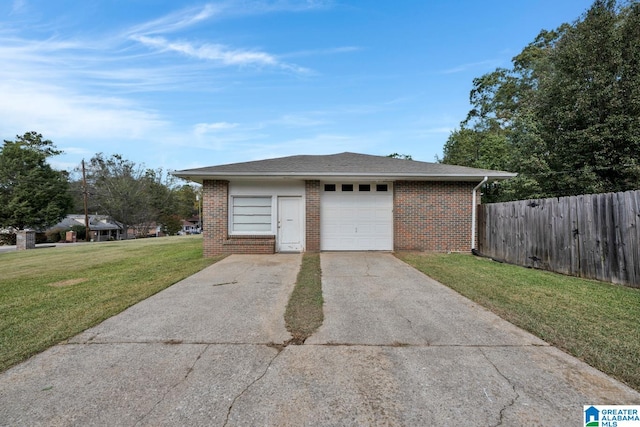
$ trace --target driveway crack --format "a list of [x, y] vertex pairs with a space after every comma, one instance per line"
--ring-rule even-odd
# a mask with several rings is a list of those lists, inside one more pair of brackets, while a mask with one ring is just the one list
[[[515, 397], [509, 402], [501, 408], [499, 415], [499, 419], [497, 423], [490, 427], [495, 427], [502, 426], [504, 421], [504, 415], [507, 410], [515, 405], [516, 401], [521, 397], [517, 390], [515, 384], [506, 376], [500, 371], [496, 365], [487, 355], [482, 348], [478, 348], [480, 352], [484, 357], [493, 367], [498, 374], [507, 381], [507, 382], [511, 387], [515, 395]], [[486, 389], [485, 392], [486, 395]]]
[[203, 349], [197, 356], [194, 361], [188, 369], [182, 379], [181, 379], [166, 390], [162, 396], [152, 407], [149, 411], [140, 417], [140, 419], [136, 421], [135, 425], [138, 425], [158, 407], [166, 398], [169, 393], [181, 384], [185, 382], [193, 371], [197, 362], [199, 361], [204, 353], [209, 347], [207, 344]]
[[[402, 313], [398, 308], [397, 300], [401, 296], [401, 292], [398, 292], [391, 301], [393, 306], [394, 311], [396, 314], [407, 322], [410, 328], [410, 329], [415, 336], [421, 339], [425, 339], [423, 337], [414, 327], [412, 320], [404, 315]], [[429, 341], [427, 339], [426, 345], [429, 345]]]
[[282, 352], [286, 346], [286, 344], [281, 345], [283, 346], [271, 344], [267, 347], [275, 348], [278, 352], [271, 358], [263, 373], [250, 383], [237, 395], [233, 399], [229, 406], [225, 421], [223, 427], [227, 426], [232, 411], [235, 404], [237, 400], [243, 396], [250, 388], [258, 382], [266, 375], [273, 363], [276, 359]]

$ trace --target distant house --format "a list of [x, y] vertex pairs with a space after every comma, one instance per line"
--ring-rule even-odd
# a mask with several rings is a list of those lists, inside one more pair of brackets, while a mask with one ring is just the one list
[[182, 228], [181, 233], [184, 234], [198, 234], [201, 232], [200, 227], [199, 217], [192, 217], [194, 218], [187, 219], [182, 221]]
[[[89, 237], [91, 241], [100, 241], [119, 240], [124, 238], [123, 225], [116, 221], [105, 215], [89, 215], [89, 225], [90, 235]], [[85, 216], [81, 214], [71, 214], [53, 227], [53, 229], [68, 230], [76, 226], [85, 227]]]
[[129, 227], [128, 232], [129, 236], [136, 238], [161, 237], [166, 235], [163, 231], [163, 226], [153, 221], [152, 222], [134, 225]]

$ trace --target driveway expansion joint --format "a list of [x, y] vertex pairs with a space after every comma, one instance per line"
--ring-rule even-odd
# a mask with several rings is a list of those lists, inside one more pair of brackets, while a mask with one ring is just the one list
[[125, 340], [112, 341], [84, 342], [63, 342], [57, 345], [73, 346], [116, 345], [128, 344], [145, 345], [163, 344], [161, 345], [198, 345], [213, 346], [217, 345], [232, 346], [236, 345], [241, 346], [263, 346], [274, 347], [281, 346], [285, 347], [290, 343], [288, 341], [282, 344], [276, 344], [272, 342], [235, 342], [213, 341], [187, 341], [172, 339], [166, 339], [164, 340], [153, 340], [143, 341], [133, 340], [129, 341]]
[[545, 344], [538, 344], [534, 343], [528, 344], [497, 344], [493, 345], [481, 344], [440, 344], [426, 343], [420, 344], [399, 342], [387, 343], [379, 343], [375, 344], [369, 343], [344, 343], [329, 342], [325, 343], [305, 343], [304, 346], [345, 347], [355, 347], [359, 346], [364, 347], [390, 347], [395, 348], [402, 347], [425, 348], [433, 347], [436, 348], [476, 348], [480, 349], [485, 348], [517, 348], [540, 347], [548, 347], [551, 345]]

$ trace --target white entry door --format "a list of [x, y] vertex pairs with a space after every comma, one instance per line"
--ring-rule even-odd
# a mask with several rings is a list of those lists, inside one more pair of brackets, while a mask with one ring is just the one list
[[278, 197], [278, 223], [277, 246], [278, 252], [303, 252], [303, 240], [302, 197]]

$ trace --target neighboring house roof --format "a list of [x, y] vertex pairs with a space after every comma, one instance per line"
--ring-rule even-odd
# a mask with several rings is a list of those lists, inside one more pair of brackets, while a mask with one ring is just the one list
[[[109, 218], [108, 216], [100, 215], [89, 215], [89, 228], [91, 231], [120, 230], [122, 229], [122, 224]], [[81, 214], [70, 214], [53, 228], [70, 228], [74, 226], [85, 226], [85, 217]]]
[[346, 179], [426, 180], [443, 181], [473, 181], [482, 180], [485, 176], [492, 180], [501, 180], [514, 177], [518, 174], [506, 172], [427, 162], [345, 152], [331, 155], [300, 155], [271, 159], [175, 171], [173, 175], [201, 183], [205, 180], [256, 179], [279, 179], [286, 178], [330, 180]]

